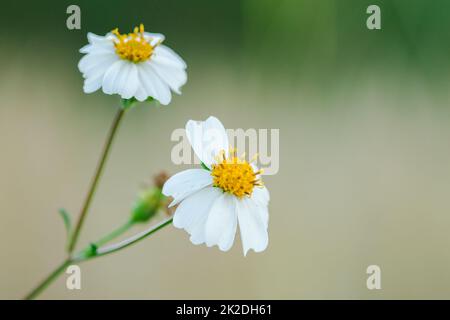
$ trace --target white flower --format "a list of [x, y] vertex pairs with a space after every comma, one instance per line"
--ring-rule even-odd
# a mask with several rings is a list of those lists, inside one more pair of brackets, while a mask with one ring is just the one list
[[85, 93], [91, 93], [101, 88], [105, 94], [118, 94], [124, 99], [136, 98], [140, 102], [152, 97], [165, 106], [171, 101], [171, 90], [180, 94], [180, 88], [187, 82], [186, 63], [176, 53], [169, 48], [161, 44], [164, 39], [164, 35], [145, 32], [142, 24], [135, 28], [133, 33], [122, 34], [116, 29], [104, 36], [99, 36], [88, 32], [88, 44], [79, 50], [86, 54], [79, 62], [78, 67], [85, 79], [83, 88]]
[[186, 123], [186, 134], [194, 151], [198, 157], [208, 169], [188, 169], [172, 176], [165, 184], [163, 188], [163, 193], [174, 198], [170, 206], [178, 204], [173, 221], [175, 227], [185, 229], [190, 235], [191, 242], [195, 244], [205, 243], [209, 246], [217, 245], [223, 251], [229, 250], [233, 244], [238, 223], [245, 256], [250, 248], [257, 252], [265, 250], [268, 244], [268, 212], [269, 192], [262, 184], [260, 177], [261, 172], [252, 164], [237, 156], [235, 150], [229, 150], [227, 134], [221, 122], [216, 117], [209, 117], [206, 121], [197, 123], [191, 120]]

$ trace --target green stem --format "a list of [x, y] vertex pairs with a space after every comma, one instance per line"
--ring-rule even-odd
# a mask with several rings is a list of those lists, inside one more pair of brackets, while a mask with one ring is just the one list
[[107, 246], [100, 248], [98, 248], [96, 254], [92, 256], [81, 259], [85, 260], [102, 256], [112, 253], [116, 252], [132, 245], [144, 239], [150, 235], [170, 224], [173, 220], [172, 217], [160, 223], [155, 226], [152, 226], [146, 230], [133, 236], [118, 243]]
[[[119, 251], [140, 241], [173, 222], [173, 218], [172, 217], [154, 226], [152, 226], [146, 230], [116, 244], [99, 248], [95, 254], [87, 256], [84, 254], [89, 251], [90, 247], [87, 247], [78, 254], [66, 260], [60, 265], [34, 289], [24, 298], [28, 300], [34, 299], [56, 279], [66, 268], [68, 266], [73, 263], [78, 263]], [[102, 243], [106, 243], [118, 236], [130, 228], [135, 223], [131, 222], [126, 223], [98, 241], [93, 244], [99, 247]]]
[[94, 243], [97, 247], [103, 246], [104, 245], [121, 235], [130, 229], [134, 224], [135, 223], [131, 220], [130, 220], [126, 222], [126, 223], [114, 230], [110, 233]]
[[94, 195], [105, 164], [109, 154], [110, 149], [120, 123], [126, 110], [121, 107], [117, 112], [109, 132], [98, 164], [87, 195], [82, 208], [75, 228], [73, 232], [68, 246], [68, 251], [70, 255], [73, 252], [77, 242], [79, 235], [81, 229], [87, 213]]
[[35, 298], [54, 281], [66, 268], [68, 266], [72, 263], [72, 259], [68, 259], [61, 264], [46, 278], [34, 289], [25, 297], [26, 300], [30, 300]]

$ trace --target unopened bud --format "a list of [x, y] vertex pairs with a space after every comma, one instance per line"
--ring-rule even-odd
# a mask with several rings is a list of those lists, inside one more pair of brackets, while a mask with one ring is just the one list
[[166, 198], [162, 193], [161, 188], [157, 187], [151, 187], [140, 194], [134, 205], [132, 210], [131, 217], [132, 221], [138, 223], [147, 221], [157, 214], [159, 210], [163, 208]]

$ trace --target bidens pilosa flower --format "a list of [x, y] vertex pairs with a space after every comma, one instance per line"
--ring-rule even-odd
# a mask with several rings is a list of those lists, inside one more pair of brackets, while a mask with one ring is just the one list
[[89, 43], [79, 51], [86, 54], [80, 61], [78, 66], [85, 79], [83, 88], [85, 93], [91, 93], [101, 88], [105, 94], [118, 94], [124, 99], [134, 98], [140, 101], [146, 101], [149, 97], [158, 100], [162, 105], [167, 105], [171, 100], [171, 90], [180, 95], [180, 88], [187, 82], [186, 63], [172, 50], [162, 44], [165, 38], [162, 34], [144, 32], [144, 27], [141, 23], [140, 27], [136, 27], [132, 33], [122, 34], [116, 29], [102, 37], [89, 32], [87, 36]]
[[263, 186], [260, 175], [262, 171], [257, 169], [254, 164], [237, 155], [236, 150], [230, 149], [227, 134], [221, 122], [216, 117], [210, 117], [204, 122], [187, 121], [186, 133], [193, 150], [205, 166], [201, 169], [188, 169], [172, 176], [165, 184], [163, 188], [163, 194], [174, 198], [170, 206], [178, 204], [173, 221], [175, 227], [185, 229], [190, 235], [190, 240], [195, 244], [205, 243], [209, 246], [217, 245], [223, 251], [229, 250], [233, 244], [238, 223], [245, 256], [250, 248], [257, 252], [265, 250], [268, 244], [268, 213], [269, 191]]

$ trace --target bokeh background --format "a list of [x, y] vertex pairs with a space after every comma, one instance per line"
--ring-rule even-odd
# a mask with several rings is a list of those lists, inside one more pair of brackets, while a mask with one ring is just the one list
[[[40, 297], [48, 299], [114, 299], [213, 298], [336, 299], [450, 298], [450, 151], [449, 64], [450, 42], [450, 2], [445, 0], [344, 0], [264, 0], [66, 1], [27, 2], [13, 1], [2, 3], [0, 21], [0, 298], [19, 299], [64, 258], [65, 230], [56, 209], [64, 207], [74, 215], [78, 213], [108, 128], [118, 105], [118, 97], [97, 93], [87, 95], [82, 92], [82, 78], [76, 66], [88, 31], [103, 34], [118, 26], [125, 32], [142, 21], [148, 30], [165, 33], [167, 44], [181, 54], [188, 63], [189, 82], [169, 107], [140, 106], [128, 114], [122, 126], [79, 242], [82, 247], [126, 220], [139, 188], [161, 169], [174, 173], [185, 167], [172, 165], [170, 133], [190, 119], [204, 119], [210, 115], [218, 116], [228, 128], [280, 128], [280, 173], [264, 179], [272, 195], [270, 206], [270, 244], [265, 253], [243, 256], [239, 237], [230, 252], [190, 244], [187, 233], [170, 226], [127, 250], [82, 265], [82, 290], [67, 291], [63, 276]], [[372, 3], [382, 7], [382, 31], [371, 31], [366, 28], [366, 9]], [[370, 291], [366, 288], [366, 268], [373, 263], [382, 269], [382, 289]], [[82, 30], [66, 29], [66, 7], [78, 3], [82, 12]]]

